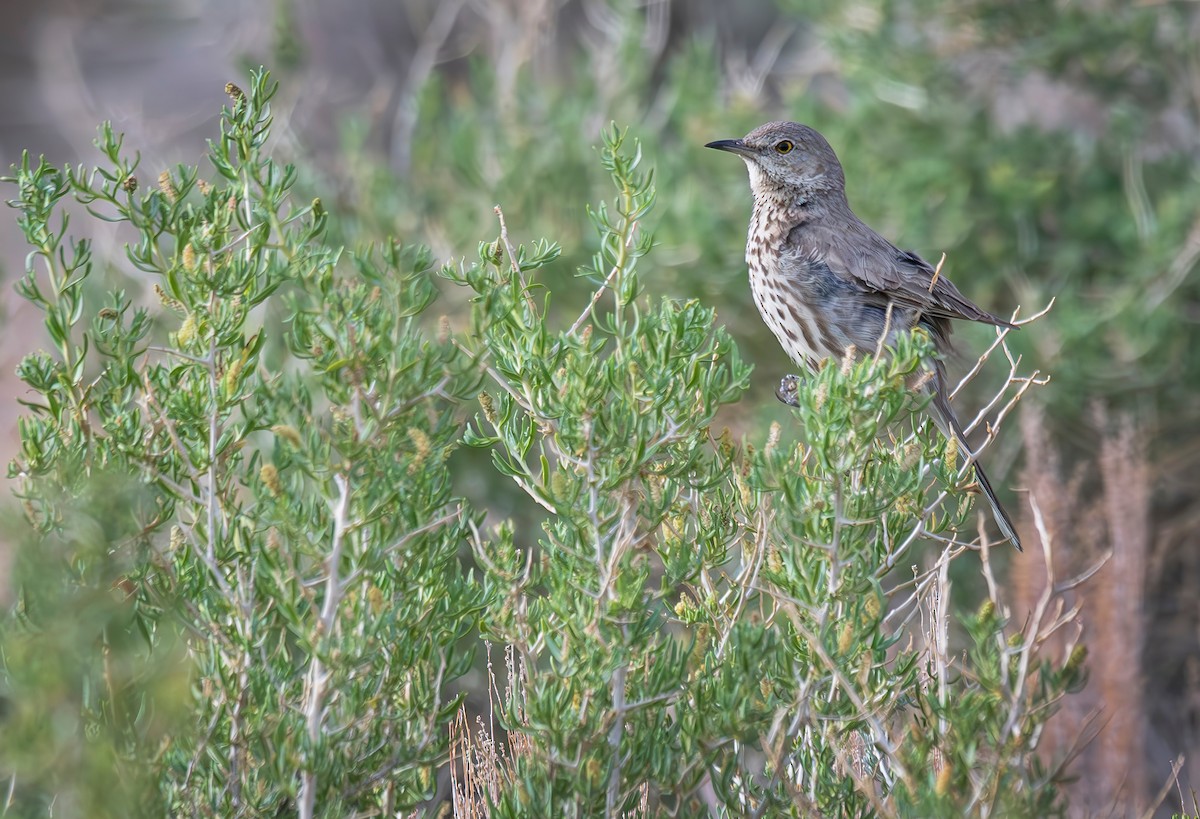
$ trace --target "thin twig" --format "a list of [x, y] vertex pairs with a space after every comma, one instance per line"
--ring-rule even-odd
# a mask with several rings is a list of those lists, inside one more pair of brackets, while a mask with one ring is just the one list
[[568, 330], [567, 335], [574, 336], [580, 327], [591, 313], [600, 299], [610, 286], [618, 274], [622, 271], [627, 260], [627, 255], [633, 248], [639, 224], [635, 219], [630, 225], [628, 235], [622, 246], [622, 255], [613, 266], [605, 279], [593, 294], [589, 303], [576, 319]]
[[[327, 564], [326, 590], [315, 639], [319, 643], [329, 640], [333, 632], [344, 586], [339, 575], [344, 539], [349, 526], [347, 519], [350, 494], [349, 478], [340, 474], [333, 476], [339, 495], [333, 507], [333, 528], [331, 548]], [[325, 716], [325, 706], [330, 676], [322, 661], [323, 652], [319, 645], [314, 645], [308, 674], [305, 709], [307, 736], [310, 750], [318, 747]], [[299, 816], [303, 819], [312, 819], [315, 809], [317, 784], [314, 759], [307, 759], [304, 763], [301, 775], [301, 790], [299, 800]]]
[[504, 245], [509, 258], [512, 271], [521, 288], [522, 295], [530, 312], [532, 317], [536, 319], [538, 315], [533, 300], [519, 264], [518, 258], [513, 245], [510, 240], [506, 223], [501, 207], [496, 205], [494, 211], [498, 218], [501, 230], [501, 240]]

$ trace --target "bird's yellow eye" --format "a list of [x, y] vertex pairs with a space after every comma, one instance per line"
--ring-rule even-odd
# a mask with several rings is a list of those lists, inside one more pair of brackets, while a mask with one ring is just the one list
[[793, 142], [789, 140], [782, 140], [774, 146], [776, 151], [781, 154], [786, 154], [792, 151], [795, 147]]

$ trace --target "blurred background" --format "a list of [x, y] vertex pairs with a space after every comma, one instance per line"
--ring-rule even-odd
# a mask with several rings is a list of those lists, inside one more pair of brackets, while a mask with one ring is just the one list
[[[275, 103], [277, 152], [299, 164], [305, 189], [326, 202], [337, 239], [355, 246], [390, 235], [430, 245], [441, 260], [475, 256], [477, 243], [498, 235], [492, 205], [502, 204], [515, 242], [547, 236], [565, 249], [544, 282], [565, 314], [591, 287], [574, 274], [596, 248], [584, 205], [612, 197], [596, 150], [601, 129], [612, 121], [629, 128], [656, 169], [659, 203], [648, 225], [659, 244], [641, 272], [650, 297], [697, 298], [716, 307], [756, 369], [755, 386], [728, 424], [749, 437], [785, 414], [772, 397], [777, 378], [791, 368], [751, 306], [742, 257], [750, 200], [742, 164], [701, 147], [773, 119], [799, 119], [825, 133], [846, 166], [850, 199], [860, 216], [894, 241], [933, 260], [947, 253], [947, 272], [970, 298], [994, 313], [1027, 316], [1056, 301], [1048, 317], [1015, 335], [1026, 365], [1053, 375], [987, 452], [989, 470], [1022, 516], [1026, 553], [1008, 561], [1019, 621], [1046, 584], [1041, 540], [1049, 538], [1058, 581], [1108, 556], [1108, 563], [1076, 592], [1092, 671], [1088, 689], [1068, 702], [1044, 746], [1059, 755], [1082, 744], [1072, 805], [1078, 815], [1135, 815], [1170, 785], [1161, 815], [1170, 816], [1200, 779], [1200, 168], [1200, 5], [1193, 2], [1092, 0], [871, 0], [744, 2], [689, 0], [60, 0], [0, 9], [0, 164], [11, 165], [26, 149], [58, 164], [95, 162], [94, 127], [108, 119], [142, 155], [143, 179], [177, 163], [201, 164], [229, 81], [244, 83], [250, 66], [265, 65], [283, 85]], [[7, 286], [4, 292], [0, 411], [5, 459], [15, 450], [19, 392], [13, 369], [45, 332]], [[93, 237], [113, 287], [141, 288], [115, 231]], [[24, 269], [25, 247], [11, 217], [0, 220], [0, 264], [9, 283]], [[1007, 375], [998, 361], [960, 401], [973, 410]], [[963, 327], [956, 338], [968, 359], [987, 345], [987, 329]], [[465, 307], [449, 292], [438, 308], [454, 321]], [[1029, 511], [1031, 494], [1043, 514], [1040, 532]], [[1178, 792], [1170, 773], [1181, 757]]]

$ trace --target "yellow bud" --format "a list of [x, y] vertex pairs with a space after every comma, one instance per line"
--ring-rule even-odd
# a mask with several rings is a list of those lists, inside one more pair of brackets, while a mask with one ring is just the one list
[[232, 396], [236, 391], [238, 385], [238, 381], [244, 368], [244, 359], [237, 358], [232, 361], [224, 374], [222, 381], [222, 386], [224, 394], [227, 398]]
[[783, 571], [783, 563], [778, 551], [773, 544], [768, 546], [767, 561], [767, 565], [770, 570], [777, 573]]
[[164, 170], [158, 177], [158, 185], [160, 190], [169, 202], [173, 203], [177, 201], [178, 197], [178, 191], [174, 184], [169, 172]]
[[274, 464], [266, 463], [259, 469], [259, 475], [260, 479], [273, 497], [279, 497], [282, 491], [282, 488], [278, 471]]
[[828, 390], [826, 382], [821, 382], [814, 397], [814, 407], [821, 410], [828, 398]]
[[951, 780], [951, 769], [948, 762], [943, 764], [942, 768], [938, 771], [935, 786], [935, 793], [940, 797], [945, 796], [948, 791]]
[[282, 424], [275, 424], [270, 429], [274, 434], [296, 447], [300, 447], [302, 443], [301, 435], [296, 428], [290, 425]]
[[408, 468], [408, 474], [413, 475], [426, 460], [432, 451], [432, 444], [429, 437], [425, 431], [415, 427], [410, 427], [407, 431], [407, 435], [415, 450], [413, 461]]
[[497, 424], [497, 418], [492, 397], [486, 391], [479, 393], [479, 401], [485, 417], [488, 422], [494, 426]]
[[186, 346], [195, 338], [197, 329], [195, 319], [193, 315], [189, 314], [184, 320], [180, 328], [176, 333], [176, 342], [178, 346], [182, 347]]
[[235, 84], [230, 82], [225, 85], [225, 93], [232, 99], [235, 104], [239, 104], [245, 101], [245, 94], [243, 90]]
[[774, 449], [778, 443], [781, 435], [781, 425], [777, 422], [772, 422], [769, 431], [766, 443], [764, 447], [764, 454], [770, 454]]
[[873, 622], [878, 619], [882, 608], [881, 602], [878, 596], [872, 593], [864, 600], [864, 613]]
[[850, 623], [846, 622], [839, 635], [838, 642], [838, 652], [843, 655], [847, 654], [852, 645], [853, 639], [853, 631]]
[[652, 475], [647, 477], [647, 485], [649, 489], [651, 500], [656, 504], [661, 503], [663, 495], [663, 480], [660, 476]]
[[439, 344], [444, 345], [448, 343], [452, 334], [451, 325], [448, 316], [443, 315], [438, 318], [438, 327], [437, 340]]
[[848, 376], [855, 359], [857, 352], [855, 345], [851, 344], [846, 349], [841, 364], [840, 372], [843, 377]]
[[156, 283], [153, 288], [161, 304], [165, 307], [173, 309], [182, 309], [182, 304], [177, 300], [170, 296], [160, 285]]
[[1072, 672], [1078, 671], [1086, 661], [1088, 653], [1086, 646], [1081, 643], [1075, 646], [1072, 650], [1065, 665], [1065, 670]]
[[858, 685], [862, 688], [866, 688], [869, 680], [871, 671], [874, 667], [874, 660], [870, 651], [864, 651], [861, 655], [861, 662], [857, 679]]
[[948, 467], [952, 470], [957, 470], [957, 461], [959, 449], [959, 444], [957, 439], [953, 434], [947, 438], [947, 442], [945, 452], [945, 461]]
[[383, 611], [385, 601], [382, 591], [376, 586], [372, 584], [369, 588], [367, 594], [367, 602], [373, 614], [377, 616]]

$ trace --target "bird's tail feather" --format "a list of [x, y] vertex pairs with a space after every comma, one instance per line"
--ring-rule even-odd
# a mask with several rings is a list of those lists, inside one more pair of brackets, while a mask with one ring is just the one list
[[1018, 551], [1022, 551], [1021, 542], [1014, 525], [1004, 508], [1000, 503], [981, 465], [976, 460], [973, 464], [976, 479], [990, 505], [997, 524], [1001, 532], [1012, 544]]
[[[999, 500], [983, 468], [975, 459], [972, 464], [976, 480], [990, 506], [995, 520], [1003, 536], [1009, 540], [1018, 551], [1022, 551], [1021, 542], [1013, 522]], [[970, 453], [971, 451], [963, 431], [944, 394], [943, 379], [940, 372], [935, 380], [934, 393], [932, 404], [933, 415], [939, 426], [945, 434], [954, 436], [963, 451]]]

